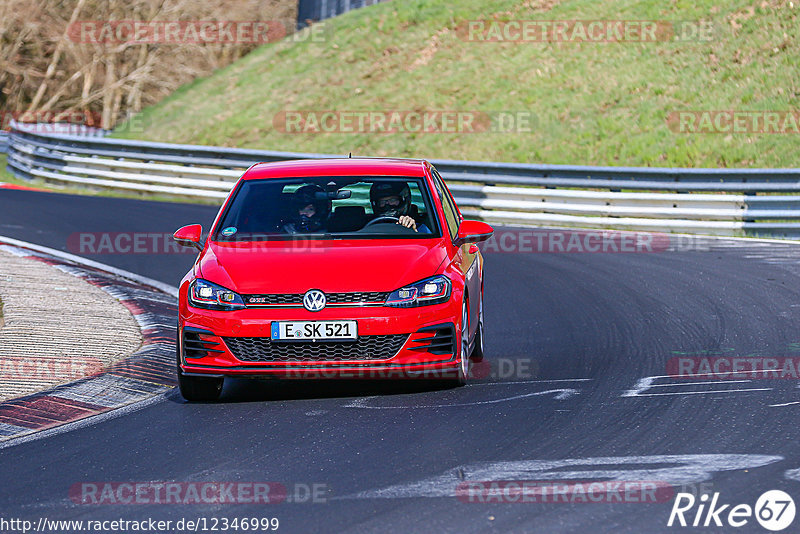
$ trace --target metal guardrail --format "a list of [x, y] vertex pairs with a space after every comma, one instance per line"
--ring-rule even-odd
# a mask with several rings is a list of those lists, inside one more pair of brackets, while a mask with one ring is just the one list
[[301, 29], [307, 26], [309, 21], [315, 22], [334, 17], [351, 10], [373, 5], [386, 0], [299, 0], [298, 5], [297, 28]]
[[[559, 226], [728, 235], [761, 235], [800, 238], [800, 169], [703, 169], [603, 167], [432, 160], [448, 183], [465, 216], [514, 225]], [[28, 180], [38, 178], [48, 182], [101, 189], [110, 189], [208, 199], [223, 199], [242, 172], [254, 162], [324, 158], [330, 155], [252, 150], [46, 134], [11, 129], [7, 168], [17, 177]]]
[[[17, 130], [35, 133], [42, 133], [66, 136], [91, 137], [105, 137], [112, 131], [82, 124], [62, 123], [33, 123], [17, 122], [12, 120], [13, 125]], [[8, 148], [9, 138], [10, 132], [0, 130], [0, 153], [6, 153]]]

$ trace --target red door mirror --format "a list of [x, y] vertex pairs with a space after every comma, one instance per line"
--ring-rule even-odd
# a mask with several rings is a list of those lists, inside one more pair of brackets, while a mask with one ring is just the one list
[[201, 250], [203, 249], [201, 242], [202, 226], [198, 224], [185, 226], [179, 229], [174, 233], [173, 238], [177, 243], [183, 246], [192, 246]]
[[457, 237], [457, 243], [459, 246], [466, 243], [478, 243], [488, 240], [493, 234], [493, 228], [488, 224], [481, 221], [469, 220], [464, 220], [459, 227]]

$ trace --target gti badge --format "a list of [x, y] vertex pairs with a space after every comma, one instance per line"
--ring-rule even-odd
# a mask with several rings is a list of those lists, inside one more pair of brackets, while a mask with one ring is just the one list
[[304, 294], [303, 301], [303, 305], [308, 311], [315, 312], [321, 311], [326, 305], [326, 296], [321, 290], [311, 289]]

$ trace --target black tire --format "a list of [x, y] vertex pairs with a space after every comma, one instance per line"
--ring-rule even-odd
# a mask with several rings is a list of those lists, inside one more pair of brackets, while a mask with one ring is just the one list
[[481, 293], [479, 308], [478, 326], [477, 328], [474, 345], [470, 357], [474, 361], [482, 361], [485, 355], [484, 348], [484, 326], [483, 303], [483, 294]]
[[179, 372], [178, 375], [179, 388], [182, 396], [188, 401], [199, 401], [212, 402], [218, 400], [221, 393], [224, 381], [224, 377], [208, 377], [188, 376]]
[[201, 401], [212, 402], [218, 400], [221, 393], [224, 382], [224, 377], [200, 377], [184, 375], [181, 370], [180, 339], [180, 325], [177, 326], [176, 353], [176, 360], [179, 388], [182, 396], [188, 401]]
[[468, 352], [469, 348], [468, 319], [468, 301], [465, 297], [462, 307], [462, 319], [461, 340], [459, 344], [459, 365], [456, 377], [450, 381], [454, 387], [460, 387], [466, 384], [469, 371], [469, 356]]

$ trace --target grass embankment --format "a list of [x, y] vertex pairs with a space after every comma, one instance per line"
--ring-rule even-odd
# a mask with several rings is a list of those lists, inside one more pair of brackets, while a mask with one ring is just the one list
[[[157, 105], [145, 110], [122, 136], [160, 141], [327, 153], [572, 164], [714, 167], [797, 167], [797, 134], [687, 134], [674, 132], [666, 122], [670, 113], [683, 110], [800, 110], [800, 59], [798, 5], [785, 0], [700, 0], [692, 2], [513, 0], [415, 0], [387, 3], [353, 11], [330, 21], [321, 42], [289, 40], [261, 47], [234, 64], [183, 87]], [[275, 117], [288, 110], [337, 111], [413, 110], [532, 111], [535, 117], [534, 131], [517, 133], [433, 134], [376, 134], [364, 133], [286, 134], [274, 125]], [[528, 43], [471, 43], [459, 30], [470, 20], [496, 18], [508, 20], [602, 20], [709, 21], [712, 39], [680, 42]]]

